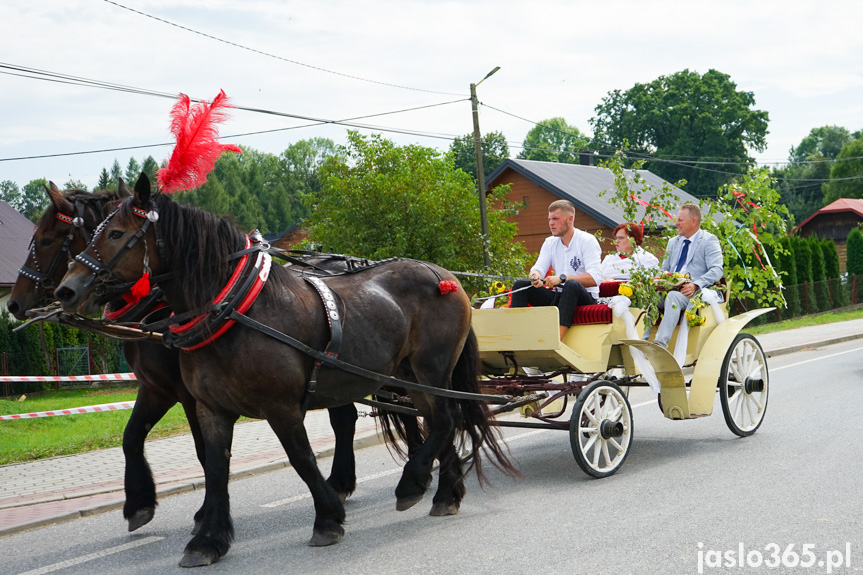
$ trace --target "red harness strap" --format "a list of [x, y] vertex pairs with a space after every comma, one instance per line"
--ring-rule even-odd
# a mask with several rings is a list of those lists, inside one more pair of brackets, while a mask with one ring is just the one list
[[[249, 289], [235, 309], [240, 313], [246, 312], [254, 302], [260, 293], [268, 277], [272, 260], [270, 254], [264, 251], [259, 251], [253, 270], [259, 269], [257, 276]], [[241, 258], [231, 277], [226, 285], [213, 300], [213, 305], [221, 304], [242, 278], [245, 269], [249, 260], [249, 254], [245, 254]], [[186, 351], [195, 350], [210, 344], [220, 337], [235, 324], [235, 320], [225, 320], [211, 335], [204, 340], [186, 347], [180, 347]], [[210, 317], [210, 313], [204, 313], [181, 325], [172, 325], [168, 327], [173, 334], [184, 334]], [[244, 249], [249, 249], [251, 242], [247, 235]]]
[[[212, 303], [219, 304], [233, 288], [236, 284], [240, 277], [242, 272], [245, 267], [248, 260], [249, 254], [246, 254], [241, 258], [228, 283], [216, 297]], [[183, 333], [194, 327], [209, 316], [205, 313], [198, 316], [183, 325], [174, 325], [168, 326], [171, 332], [177, 334]], [[250, 248], [250, 241], [247, 236], [244, 249]]]

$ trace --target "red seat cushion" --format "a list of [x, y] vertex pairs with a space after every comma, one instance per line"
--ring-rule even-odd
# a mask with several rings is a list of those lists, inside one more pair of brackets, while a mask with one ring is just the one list
[[625, 282], [619, 281], [604, 281], [599, 286], [599, 297], [603, 298], [606, 297], [612, 297], [618, 295], [619, 286]]
[[587, 305], [577, 307], [573, 317], [572, 325], [610, 324], [613, 318], [611, 309], [608, 305], [602, 304], [597, 304], [595, 305]]

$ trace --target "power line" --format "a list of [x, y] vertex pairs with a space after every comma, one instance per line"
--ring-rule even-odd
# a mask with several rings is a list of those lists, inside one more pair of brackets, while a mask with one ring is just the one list
[[194, 34], [254, 53], [300, 66], [319, 71], [355, 80], [401, 89], [430, 93], [457, 96], [466, 96], [463, 94], [428, 90], [374, 80], [335, 71], [297, 61], [280, 56], [217, 37], [167, 20], [120, 4], [111, 0], [102, 0], [106, 2], [120, 8]]
[[[451, 140], [458, 136], [453, 135], [396, 128], [359, 123], [355, 121], [365, 119], [414, 111], [458, 103], [467, 99], [450, 101], [373, 114], [369, 114], [340, 120], [333, 120], [256, 108], [232, 105], [235, 109], [308, 121], [312, 123], [297, 126], [222, 136], [223, 139], [235, 138], [291, 130], [320, 125], [332, 124], [361, 129], [398, 133], [423, 137]], [[38, 80], [56, 82], [86, 87], [105, 89], [156, 97], [175, 99], [177, 95], [118, 84], [0, 62], [0, 73]], [[26, 160], [130, 150], [164, 146], [173, 144], [171, 142], [113, 148], [52, 154], [6, 158], [0, 158], [0, 161]], [[195, 102], [203, 101], [198, 98], [189, 98]]]

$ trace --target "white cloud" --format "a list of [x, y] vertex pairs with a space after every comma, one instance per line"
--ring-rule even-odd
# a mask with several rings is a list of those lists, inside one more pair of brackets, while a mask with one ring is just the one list
[[[386, 87], [386, 83], [467, 96], [469, 86], [496, 65], [502, 69], [477, 89], [483, 103], [534, 121], [560, 116], [586, 132], [595, 107], [608, 92], [688, 68], [703, 73], [712, 67], [730, 75], [740, 89], [754, 91], [757, 107], [771, 112], [769, 147], [760, 157], [781, 159], [813, 127], [833, 122], [853, 130], [863, 127], [860, 93], [863, 77], [859, 61], [863, 40], [858, 30], [862, 10], [856, 2], [808, 3], [723, 1], [704, 3], [670, 0], [648, 3], [629, 1], [452, 2], [375, 0], [314, 2], [255, 0], [245, 2], [174, 0], [119, 0], [136, 10], [305, 65], [253, 53], [102, 2], [75, 0], [5, 0], [0, 10], [0, 61], [170, 93], [182, 91], [196, 97], [211, 98], [222, 88], [240, 105], [331, 119], [338, 119], [448, 101], [458, 96]], [[0, 99], [5, 105], [0, 124], [0, 158], [147, 144], [168, 141], [168, 100], [0, 75]], [[141, 150], [55, 160], [0, 162], [0, 177], [22, 183], [41, 176], [64, 181], [69, 171], [92, 186], [102, 166], [151, 153]], [[470, 104], [464, 103], [373, 119], [367, 123], [417, 131], [462, 135], [471, 131]], [[240, 139], [239, 143], [276, 153], [298, 139], [323, 135], [341, 141], [345, 129], [329, 126]], [[300, 121], [238, 111], [221, 132], [232, 134], [298, 125]], [[482, 131], [501, 130], [511, 142], [519, 143], [532, 125], [484, 106], [481, 117]], [[446, 148], [447, 141], [388, 133], [393, 140]], [[345, 74], [379, 82], [359, 81]]]

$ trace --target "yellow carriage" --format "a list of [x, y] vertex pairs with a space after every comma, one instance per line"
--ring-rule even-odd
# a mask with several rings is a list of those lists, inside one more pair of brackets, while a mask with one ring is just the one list
[[[729, 317], [725, 302], [699, 310], [705, 323], [689, 328], [685, 340], [685, 357], [680, 349], [677, 360], [670, 351], [643, 340], [642, 309], [626, 308], [621, 315], [612, 314], [610, 306], [602, 304], [578, 307], [573, 325], [561, 341], [558, 326], [558, 311], [556, 307], [480, 309], [473, 312], [473, 327], [478, 338], [484, 375], [480, 385], [484, 393], [522, 395], [533, 402], [540, 398], [536, 411], [527, 414], [532, 421], [497, 420], [500, 426], [568, 429], [573, 453], [581, 469], [596, 478], [614, 474], [626, 459], [633, 437], [633, 415], [628, 399], [629, 386], [659, 387], [658, 402], [666, 418], [676, 420], [691, 419], [711, 415], [717, 392], [728, 427], [739, 436], [749, 436], [759, 428], [766, 411], [769, 387], [767, 361], [758, 340], [740, 331], [754, 318], [774, 308], [765, 308]], [[570, 398], [575, 401], [568, 419], [563, 417]], [[677, 341], [679, 325], [671, 341]]]

